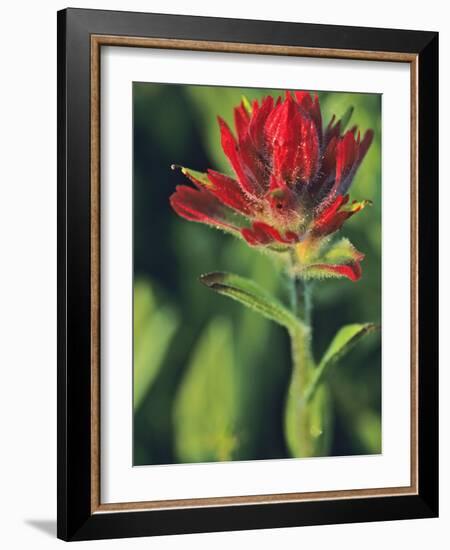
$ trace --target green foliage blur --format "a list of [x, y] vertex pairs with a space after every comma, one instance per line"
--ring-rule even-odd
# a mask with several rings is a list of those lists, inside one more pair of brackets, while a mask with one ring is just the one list
[[[217, 114], [232, 125], [233, 109], [244, 95], [250, 100], [270, 94], [276, 97], [285, 91], [198, 86], [133, 83], [134, 237], [134, 465], [284, 458], [289, 457], [283, 434], [283, 413], [291, 366], [288, 336], [284, 329], [236, 303], [210, 291], [198, 282], [199, 275], [212, 271], [228, 271], [251, 278], [266, 289], [283, 298], [285, 282], [269, 258], [230, 236], [206, 226], [181, 219], [170, 209], [169, 198], [178, 183], [187, 183], [181, 173], [169, 170], [173, 163], [201, 171], [211, 168], [230, 174], [230, 168], [221, 149]], [[332, 279], [314, 282], [314, 354], [318, 359], [342, 324], [361, 322], [381, 323], [381, 95], [319, 92], [324, 124], [335, 114], [339, 119], [352, 104], [355, 110], [349, 125], [357, 124], [362, 133], [370, 127], [375, 131], [375, 139], [354, 180], [350, 192], [353, 199], [370, 199], [374, 204], [347, 222], [342, 232], [365, 256], [362, 279], [358, 282]], [[333, 412], [331, 456], [381, 453], [381, 354], [379, 336], [370, 336], [333, 369], [330, 377]]]

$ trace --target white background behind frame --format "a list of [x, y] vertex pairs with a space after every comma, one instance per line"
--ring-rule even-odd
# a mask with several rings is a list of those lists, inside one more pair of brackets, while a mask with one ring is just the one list
[[[410, 196], [410, 66], [405, 63], [165, 50], [161, 49], [102, 46], [101, 54], [101, 308], [101, 503], [107, 503], [338, 490], [406, 486], [410, 484], [410, 210], [404, 198]], [[198, 464], [156, 465], [132, 467], [132, 225], [132, 81], [250, 87], [382, 93], [382, 268], [382, 455], [316, 458]]]

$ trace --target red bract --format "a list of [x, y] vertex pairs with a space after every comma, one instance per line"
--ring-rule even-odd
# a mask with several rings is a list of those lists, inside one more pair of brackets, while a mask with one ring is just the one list
[[359, 262], [363, 256], [359, 253], [338, 264], [324, 264], [321, 257], [330, 253], [330, 242], [326, 237], [338, 231], [346, 220], [364, 207], [369, 201], [349, 203], [348, 189], [373, 139], [373, 130], [368, 130], [362, 139], [355, 126], [343, 133], [342, 122], [334, 117], [324, 129], [318, 96], [313, 97], [307, 92], [287, 92], [284, 100], [280, 97], [275, 101], [270, 95], [259, 102], [255, 100], [251, 106], [244, 100], [234, 111], [235, 136], [224, 121], [218, 117], [222, 147], [234, 172], [234, 178], [209, 170], [205, 174], [181, 167], [182, 172], [192, 181], [195, 187], [180, 185], [170, 199], [171, 205], [179, 215], [189, 220], [206, 223], [243, 237], [250, 246], [265, 247], [279, 251], [291, 250], [298, 264], [298, 269], [305, 277], [310, 273], [323, 276], [345, 276], [355, 281], [361, 276]]

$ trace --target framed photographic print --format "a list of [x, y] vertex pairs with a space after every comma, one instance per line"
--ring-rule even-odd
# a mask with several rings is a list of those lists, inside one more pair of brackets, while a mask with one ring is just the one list
[[438, 33], [136, 13], [69, 9], [58, 12], [58, 210], [59, 300], [58, 399], [58, 537], [73, 540], [431, 517], [438, 515], [437, 229]]

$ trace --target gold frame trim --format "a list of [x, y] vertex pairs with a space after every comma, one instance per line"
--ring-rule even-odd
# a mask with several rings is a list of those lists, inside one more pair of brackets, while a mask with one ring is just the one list
[[[414, 495], [418, 494], [418, 200], [418, 69], [418, 58], [416, 54], [288, 46], [134, 37], [107, 35], [91, 35], [91, 77], [90, 102], [91, 128], [90, 132], [91, 144], [90, 176], [91, 180], [91, 321], [91, 513], [192, 508], [235, 505], [266, 504], [320, 500]], [[101, 503], [100, 493], [100, 263], [100, 51], [102, 46], [140, 47], [198, 51], [280, 55], [289, 56], [400, 62], [410, 64], [411, 100], [411, 219], [411, 405], [411, 486], [384, 488], [241, 496], [149, 501], [141, 502]]]

